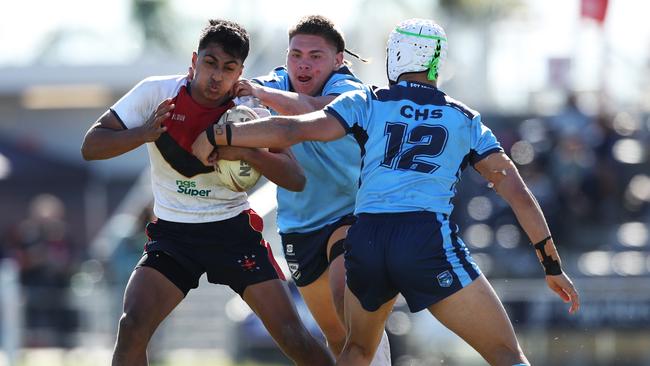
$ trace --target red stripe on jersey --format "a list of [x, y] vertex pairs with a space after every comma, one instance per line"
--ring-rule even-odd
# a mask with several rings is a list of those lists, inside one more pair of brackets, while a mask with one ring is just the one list
[[205, 107], [194, 101], [188, 92], [186, 86], [182, 86], [177, 96], [173, 100], [175, 107], [170, 117], [161, 123], [167, 128], [167, 132], [179, 146], [191, 154], [191, 147], [196, 138], [210, 125], [217, 122], [223, 113], [234, 106], [234, 102], [230, 101], [219, 107]]

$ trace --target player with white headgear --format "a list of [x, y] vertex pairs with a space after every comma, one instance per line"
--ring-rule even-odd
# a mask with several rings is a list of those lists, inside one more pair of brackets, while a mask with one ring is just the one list
[[387, 73], [390, 84], [395, 84], [402, 74], [416, 72], [428, 71], [427, 78], [432, 81], [437, 80], [440, 68], [446, 58], [447, 52], [447, 38], [443, 29], [431, 20], [421, 19], [410, 19], [403, 22], [390, 33], [387, 45]]
[[[346, 282], [345, 315], [348, 332], [346, 344], [336, 365], [368, 365], [379, 342], [382, 330], [398, 295], [403, 295], [411, 311], [416, 312], [426, 309], [442, 323], [472, 346], [492, 365], [529, 365], [520, 347], [507, 314], [495, 292], [472, 258], [451, 217], [456, 189], [463, 170], [471, 164], [511, 206], [519, 222], [532, 242], [546, 274], [546, 285], [566, 302], [571, 302], [570, 313], [577, 311], [580, 305], [578, 293], [567, 275], [562, 271], [560, 259], [541, 209], [492, 131], [482, 123], [480, 114], [448, 96], [437, 88], [438, 71], [445, 54], [447, 40], [442, 28], [430, 20], [412, 19], [402, 23], [392, 31], [388, 41], [387, 70], [392, 86], [344, 93], [320, 111], [293, 117], [276, 117], [231, 125], [231, 144], [239, 146], [281, 147], [307, 140], [332, 141], [350, 133], [357, 137], [363, 152], [359, 190], [354, 211], [358, 219], [348, 232], [345, 247]], [[223, 135], [217, 135], [216, 144], [228, 144]], [[204, 152], [198, 158], [205, 160], [208, 154]]]

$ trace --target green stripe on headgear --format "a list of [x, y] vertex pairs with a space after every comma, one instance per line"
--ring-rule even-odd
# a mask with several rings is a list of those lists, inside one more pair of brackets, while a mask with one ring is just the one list
[[397, 28], [394, 30], [398, 33], [406, 35], [418, 37], [423, 38], [434, 39], [442, 41], [446, 41], [447, 40], [445, 37], [433, 35], [427, 35], [410, 32], [403, 30], [399, 28]]
[[440, 59], [441, 41], [447, 41], [446, 37], [439, 36], [435, 35], [429, 35], [410, 32], [396, 27], [395, 31], [400, 34], [422, 38], [432, 39], [437, 40], [437, 48], [432, 59], [428, 65], [421, 65], [429, 70], [427, 76], [428, 80], [436, 80], [438, 76], [438, 66]]

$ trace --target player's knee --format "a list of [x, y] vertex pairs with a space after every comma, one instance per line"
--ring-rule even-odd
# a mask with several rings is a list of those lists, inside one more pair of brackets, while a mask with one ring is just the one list
[[124, 312], [120, 318], [119, 323], [119, 335], [122, 337], [136, 338], [139, 339], [147, 333], [146, 327], [146, 323], [145, 318], [141, 316], [134, 312]]

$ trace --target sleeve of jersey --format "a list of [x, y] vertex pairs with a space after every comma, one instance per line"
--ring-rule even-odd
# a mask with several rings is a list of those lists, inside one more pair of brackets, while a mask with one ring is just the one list
[[363, 84], [353, 79], [347, 78], [343, 78], [336, 80], [332, 81], [326, 85], [322, 93], [324, 95], [337, 96], [349, 91], [359, 90], [363, 90]]
[[277, 69], [266, 75], [258, 77], [251, 79], [251, 81], [261, 85], [267, 87], [278, 90], [288, 90], [288, 84], [286, 81], [286, 77], [285, 73]]
[[473, 119], [471, 125], [471, 150], [469, 162], [474, 165], [491, 154], [498, 152], [504, 152], [499, 142], [496, 137], [490, 129], [482, 123], [480, 115], [476, 115]]
[[325, 112], [333, 116], [339, 121], [346, 131], [346, 133], [350, 133], [355, 126], [358, 126], [365, 130], [365, 128], [370, 106], [369, 102], [370, 100], [368, 94], [362, 90], [353, 90], [345, 93], [339, 96], [330, 103], [324, 108]]
[[125, 128], [129, 129], [143, 125], [146, 120], [157, 107], [163, 98], [156, 93], [155, 82], [148, 79], [144, 79], [118, 100], [110, 109], [122, 124]]

